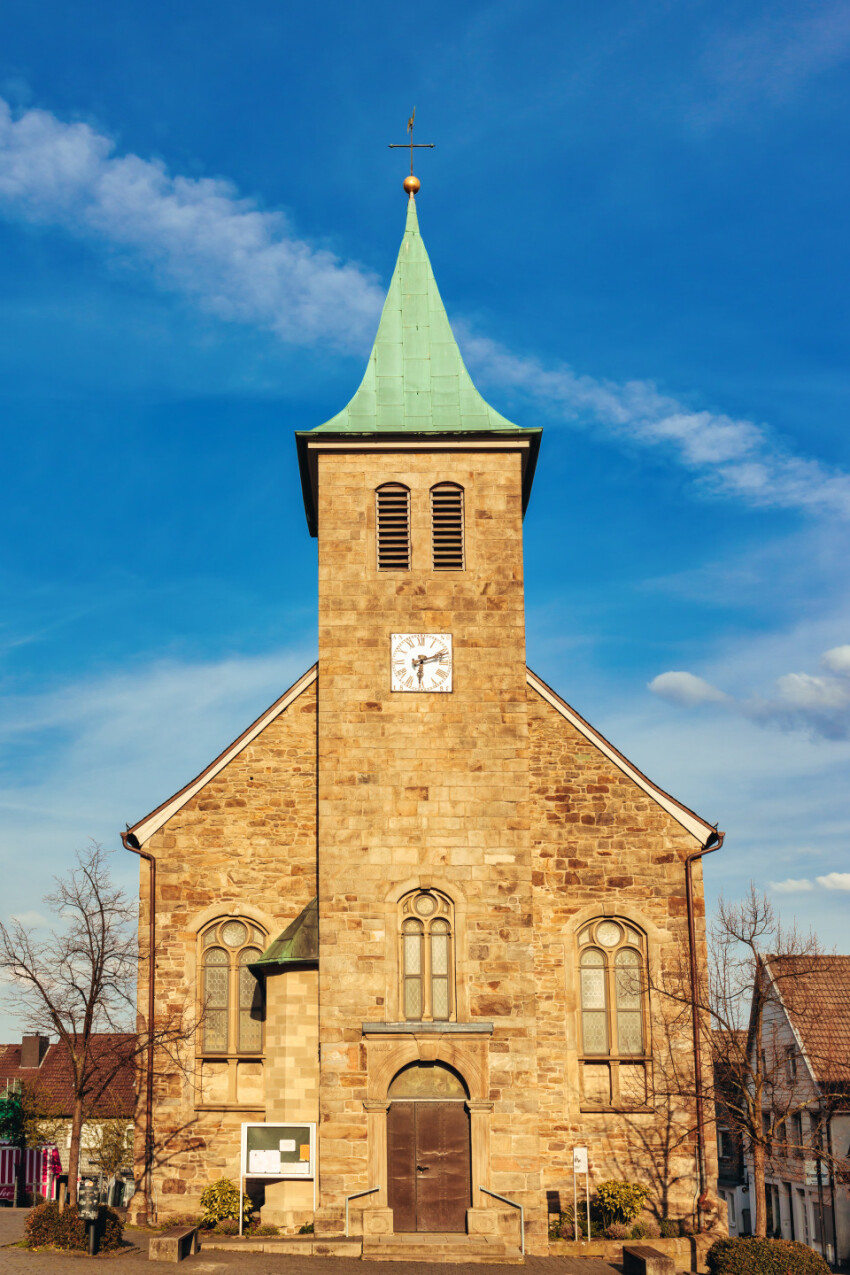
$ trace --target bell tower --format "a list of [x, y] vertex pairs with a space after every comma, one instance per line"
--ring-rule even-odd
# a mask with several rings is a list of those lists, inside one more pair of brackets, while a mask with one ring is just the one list
[[[367, 1232], [399, 1230], [401, 1169], [388, 1170], [387, 1115], [392, 1078], [417, 1059], [452, 1067], [467, 1092], [472, 1141], [465, 1196], [471, 1230], [489, 1225], [481, 1185], [524, 1199], [517, 1174], [536, 1195], [535, 1035], [522, 524], [542, 431], [516, 427], [487, 404], [471, 382], [448, 322], [418, 226], [415, 189], [409, 195], [403, 240], [364, 379], [348, 406], [323, 426], [296, 434], [308, 523], [319, 544], [318, 827], [320, 1106], [318, 1231], [339, 1232], [347, 1195], [380, 1186], [361, 1200]], [[410, 911], [415, 898], [446, 913], [438, 945]]]

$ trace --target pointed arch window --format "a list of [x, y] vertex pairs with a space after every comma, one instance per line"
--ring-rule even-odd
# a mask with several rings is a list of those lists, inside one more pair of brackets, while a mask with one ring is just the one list
[[400, 906], [400, 996], [402, 1016], [407, 1020], [446, 1021], [455, 1016], [454, 997], [453, 912], [450, 900], [437, 890], [417, 891], [403, 899]]
[[461, 571], [465, 569], [464, 516], [464, 489], [456, 483], [444, 482], [431, 487], [432, 566], [435, 571]]
[[411, 563], [410, 530], [410, 490], [402, 484], [390, 483], [376, 489], [376, 527], [377, 565], [379, 570], [409, 570]]
[[586, 1107], [625, 1107], [646, 1102], [646, 1066], [649, 1057], [646, 952], [646, 935], [633, 924], [618, 918], [604, 917], [591, 922], [579, 934], [578, 981], [580, 1019], [579, 1042], [583, 1102]]
[[261, 985], [248, 967], [260, 958], [268, 936], [254, 922], [230, 917], [212, 922], [200, 935], [201, 957], [200, 987], [202, 1052], [205, 1056], [260, 1055], [263, 1050], [263, 1025], [264, 1011]]

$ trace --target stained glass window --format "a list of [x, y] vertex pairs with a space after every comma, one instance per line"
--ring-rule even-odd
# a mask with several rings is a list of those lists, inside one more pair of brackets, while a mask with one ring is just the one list
[[629, 948], [622, 948], [616, 955], [615, 981], [616, 995], [618, 1045], [620, 1054], [643, 1054], [643, 1040], [641, 998], [641, 974], [639, 953]]
[[263, 1035], [262, 1012], [262, 991], [260, 983], [248, 967], [250, 963], [255, 962], [261, 954], [259, 950], [252, 948], [244, 948], [239, 954], [239, 1009], [238, 1048], [240, 1052], [258, 1052], [262, 1050]]
[[421, 925], [414, 921], [410, 920], [404, 923], [403, 932], [404, 999], [404, 1011], [406, 1019], [418, 1019], [422, 1017], [423, 1010], [422, 979], [422, 951], [423, 933]]
[[201, 953], [202, 1040], [204, 1054], [257, 1054], [262, 1052], [264, 1010], [261, 985], [248, 967], [260, 957], [267, 940], [262, 929], [231, 917], [211, 924], [200, 937]]
[[431, 963], [432, 1014], [435, 1019], [447, 1019], [449, 1015], [449, 945], [450, 941], [449, 926], [446, 921], [438, 919], [432, 923], [430, 931]]
[[211, 948], [206, 952], [204, 960], [204, 1047], [207, 1052], [226, 1052], [228, 1041], [228, 999], [229, 983], [228, 970], [229, 960], [226, 952], [219, 948]]
[[608, 1052], [607, 1008], [605, 959], [602, 952], [592, 947], [583, 953], [581, 959], [581, 995], [583, 1044], [584, 1052], [588, 1054], [603, 1054]]

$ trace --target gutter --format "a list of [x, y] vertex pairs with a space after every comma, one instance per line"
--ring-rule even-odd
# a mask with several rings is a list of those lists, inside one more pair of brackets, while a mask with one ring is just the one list
[[692, 882], [692, 866], [695, 861], [721, 848], [726, 834], [715, 829], [701, 848], [685, 858], [685, 872], [690, 970], [690, 993], [693, 1040], [697, 1124], [697, 1166], [700, 1193], [697, 1202], [697, 1223], [701, 1230], [702, 1216], [708, 1204], [705, 1155], [706, 1142], [700, 1024], [698, 1002], [698, 974], [694, 904]]
[[142, 848], [135, 834], [129, 830], [120, 834], [124, 848], [138, 855], [149, 863], [149, 957], [145, 1093], [144, 1197], [147, 1219], [151, 1218], [151, 1203], [154, 1142], [153, 1131], [153, 1031], [155, 1000], [155, 984], [156, 892], [156, 858]]

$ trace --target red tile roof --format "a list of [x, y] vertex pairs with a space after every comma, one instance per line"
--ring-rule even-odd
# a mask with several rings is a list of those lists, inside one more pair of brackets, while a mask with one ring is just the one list
[[[86, 1117], [132, 1119], [135, 1105], [135, 1053], [138, 1042], [133, 1034], [103, 1033], [91, 1037], [91, 1052], [95, 1063], [89, 1088], [90, 1098]], [[4, 1089], [7, 1081], [18, 1081], [43, 1093], [49, 1113], [69, 1117], [72, 1113], [72, 1073], [66, 1047], [60, 1043], [49, 1045], [39, 1067], [21, 1068], [21, 1044], [0, 1045], [0, 1090]]]
[[844, 1088], [850, 1097], [850, 956], [845, 955], [772, 956], [765, 961], [793, 1026], [797, 1032], [817, 1082], [827, 1088]]

